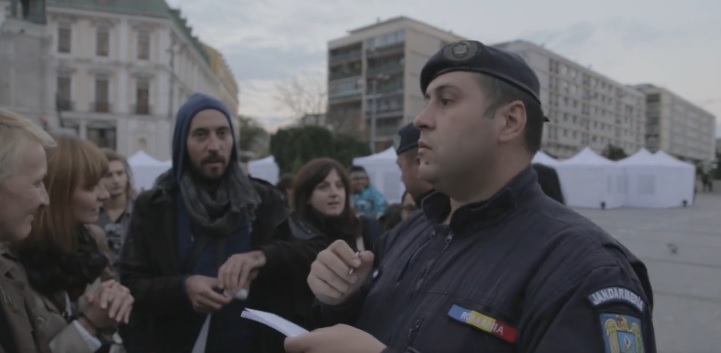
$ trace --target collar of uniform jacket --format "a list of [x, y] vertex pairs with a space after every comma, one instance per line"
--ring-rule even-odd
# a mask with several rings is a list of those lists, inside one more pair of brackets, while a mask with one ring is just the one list
[[[497, 223], [513, 212], [523, 200], [533, 196], [540, 192], [536, 186], [537, 175], [530, 165], [517, 175], [503, 188], [488, 200], [469, 204], [459, 208], [451, 218], [450, 228], [456, 236], [461, 236], [473, 230], [493, 225]], [[428, 219], [436, 223], [442, 223], [450, 211], [450, 202], [447, 196], [438, 192], [434, 192], [423, 200], [422, 207], [424, 213]]]

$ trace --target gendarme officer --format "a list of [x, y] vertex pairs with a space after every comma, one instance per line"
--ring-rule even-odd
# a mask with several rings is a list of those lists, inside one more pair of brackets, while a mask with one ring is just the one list
[[336, 242], [317, 256], [307, 282], [322, 305], [322, 313], [329, 324], [340, 324], [286, 340], [286, 349], [292, 353], [356, 353], [405, 352], [438, 353], [468, 352], [587, 353], [656, 353], [652, 316], [653, 295], [645, 266], [621, 244], [589, 220], [543, 194], [530, 161], [540, 147], [543, 122], [538, 79], [529, 66], [515, 54], [473, 41], [465, 41], [447, 45], [429, 60], [421, 72], [421, 87], [428, 104], [413, 123], [422, 131], [419, 141], [420, 176], [438, 191], [424, 199], [423, 211], [396, 228], [398, 242], [382, 254], [374, 271], [373, 254], [366, 252], [356, 256], [344, 242]]

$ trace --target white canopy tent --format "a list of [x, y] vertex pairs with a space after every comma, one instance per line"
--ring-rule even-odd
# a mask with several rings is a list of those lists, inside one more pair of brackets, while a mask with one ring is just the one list
[[159, 161], [150, 156], [145, 152], [141, 150], [129, 158], [128, 159], [128, 163], [132, 171], [132, 176], [134, 188], [139, 191], [151, 189], [157, 177], [172, 167], [172, 161]]
[[255, 178], [262, 179], [267, 181], [272, 184], [276, 184], [279, 178], [280, 170], [272, 155], [261, 159], [248, 162], [248, 174]]
[[679, 161], [663, 152], [652, 154], [645, 149], [641, 149], [633, 155], [619, 162], [626, 174], [628, 182], [628, 189], [625, 205], [632, 207], [657, 208], [679, 207], [692, 204], [695, 179], [695, 169], [692, 165]]
[[396, 163], [396, 151], [391, 147], [386, 150], [372, 155], [352, 159], [354, 165], [361, 166], [365, 168], [369, 176], [372, 185], [380, 192], [381, 192], [389, 203], [395, 203], [400, 202], [404, 191], [404, 187], [401, 181], [401, 173], [399, 168]]
[[560, 162], [553, 166], [559, 175], [565, 199], [567, 205], [572, 207], [593, 208], [616, 208], [624, 205], [626, 190], [626, 182], [623, 170], [618, 164], [603, 157], [587, 147], [570, 159]]
[[544, 152], [542, 151], [538, 151], [535, 155], [532, 161], [533, 164], [537, 164], [535, 163], [546, 165], [551, 167], [557, 165], [562, 162], [555, 159]]

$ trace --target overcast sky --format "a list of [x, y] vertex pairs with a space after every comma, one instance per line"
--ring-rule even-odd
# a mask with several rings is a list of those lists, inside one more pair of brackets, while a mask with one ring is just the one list
[[717, 18], [721, 11], [721, 1], [713, 0], [666, 1], [646, 0], [623, 1], [619, 0], [593, 1], [561, 0], [518, 0], [511, 3], [468, 0], [307, 0], [168, 0], [171, 6], [180, 7], [199, 37], [221, 51], [232, 68], [241, 87], [241, 113], [257, 117], [270, 129], [286, 121], [290, 113], [274, 100], [275, 84], [299, 75], [312, 75], [324, 80], [326, 65], [326, 50], [328, 40], [344, 36], [348, 30], [397, 16], [404, 15], [456, 33], [463, 36], [490, 44], [519, 38], [545, 44], [547, 48], [574, 60], [618, 81], [631, 84], [647, 82], [666, 87], [711, 112], [719, 118], [717, 135], [721, 135], [721, 23]]

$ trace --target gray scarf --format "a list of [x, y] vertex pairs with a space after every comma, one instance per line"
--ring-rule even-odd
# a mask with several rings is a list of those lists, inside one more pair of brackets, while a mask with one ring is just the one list
[[235, 231], [242, 216], [246, 213], [250, 217], [249, 221], [253, 220], [255, 210], [261, 201], [260, 197], [249, 179], [235, 162], [231, 162], [226, 173], [222, 178], [214, 197], [204, 189], [199, 187], [192, 177], [189, 170], [184, 171], [180, 181], [180, 188], [186, 210], [193, 224], [211, 236], [225, 236]]

